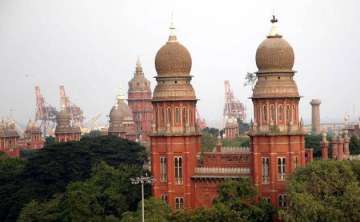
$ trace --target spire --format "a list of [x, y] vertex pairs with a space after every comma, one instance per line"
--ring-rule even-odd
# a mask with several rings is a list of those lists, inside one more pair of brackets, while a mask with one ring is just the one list
[[142, 75], [143, 74], [141, 62], [139, 56], [137, 57], [136, 68], [135, 75]]
[[270, 38], [277, 37], [281, 37], [281, 36], [278, 32], [277, 24], [278, 20], [275, 15], [272, 15], [272, 19], [269, 21], [273, 24], [272, 25], [270, 32], [268, 36]]
[[171, 14], [171, 20], [169, 29], [170, 31], [169, 40], [167, 41], [172, 42], [177, 41], [176, 34], [176, 29], [174, 25], [173, 12]]
[[118, 91], [118, 95], [116, 97], [116, 101], [117, 101], [116, 105], [119, 104], [120, 101], [125, 100], [125, 96], [121, 87], [119, 87]]

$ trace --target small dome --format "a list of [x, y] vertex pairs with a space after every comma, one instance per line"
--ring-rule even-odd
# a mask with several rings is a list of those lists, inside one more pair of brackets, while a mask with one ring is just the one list
[[294, 64], [294, 53], [293, 49], [290, 44], [277, 33], [277, 28], [276, 26], [277, 20], [274, 15], [271, 21], [273, 25], [270, 33], [268, 37], [261, 43], [257, 49], [256, 54], [256, 62], [259, 72], [291, 72]]
[[130, 109], [126, 103], [125, 103], [123, 99], [119, 98], [117, 100], [117, 104], [111, 109], [109, 117], [110, 117], [110, 121], [121, 121], [127, 119], [132, 119], [132, 113]]
[[185, 75], [189, 75], [191, 70], [192, 62], [191, 56], [188, 50], [181, 44], [176, 40], [176, 36], [170, 36], [168, 42], [163, 46], [159, 50], [156, 55], [155, 62], [155, 66], [158, 76], [166, 76]]

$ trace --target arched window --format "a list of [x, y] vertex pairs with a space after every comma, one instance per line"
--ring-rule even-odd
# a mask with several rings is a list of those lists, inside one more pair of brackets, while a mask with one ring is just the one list
[[263, 118], [264, 122], [267, 122], [267, 118], [268, 120], [267, 115], [267, 107], [265, 104], [263, 107]]
[[271, 119], [274, 123], [276, 120], [276, 113], [275, 106], [273, 105], [270, 106], [271, 114]]
[[185, 126], [186, 120], [187, 116], [186, 118], [186, 109], [184, 106], [182, 109], [182, 125]]
[[292, 119], [294, 123], [295, 122], [297, 118], [296, 117], [296, 112], [295, 105], [293, 105], [292, 108], [292, 117], [293, 115]]
[[172, 114], [171, 109], [169, 106], [167, 109], [167, 114], [168, 122], [171, 126], [172, 124]]
[[278, 119], [279, 121], [283, 121], [284, 114], [284, 110], [283, 105], [279, 105], [279, 110]]
[[180, 116], [180, 109], [176, 107], [175, 110], [175, 120], [176, 124], [179, 124], [181, 119]]
[[291, 109], [289, 104], [287, 107], [286, 115], [287, 121], [288, 122], [292, 120], [291, 118], [292, 116], [291, 113]]

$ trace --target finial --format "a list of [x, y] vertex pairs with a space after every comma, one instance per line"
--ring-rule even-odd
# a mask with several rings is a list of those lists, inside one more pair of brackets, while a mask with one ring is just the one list
[[137, 56], [136, 66], [139, 67], [141, 66], [141, 63], [140, 58], [141, 57]]
[[272, 19], [269, 21], [273, 24], [272, 25], [270, 32], [268, 36], [268, 38], [278, 37], [282, 37], [281, 36], [278, 32], [277, 25], [276, 25], [278, 21], [278, 20], [274, 14], [273, 12]]
[[169, 41], [175, 41], [177, 40], [176, 35], [176, 29], [174, 25], [174, 18], [173, 14], [174, 14], [172, 11], [171, 16], [171, 20], [169, 29], [170, 31]]
[[125, 100], [125, 95], [123, 93], [122, 87], [119, 87], [118, 90], [118, 95], [116, 97], [118, 103], [120, 100]]

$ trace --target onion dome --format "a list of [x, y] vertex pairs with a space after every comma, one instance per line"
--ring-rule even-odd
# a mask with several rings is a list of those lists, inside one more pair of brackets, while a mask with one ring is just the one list
[[13, 137], [19, 137], [19, 133], [18, 135], [16, 128], [15, 121], [11, 120], [7, 120], [7, 121], [2, 120], [0, 124], [0, 137], [6, 138]]
[[253, 90], [253, 94], [252, 98], [277, 98], [292, 97], [298, 98], [299, 95], [296, 83], [293, 79], [294, 72], [292, 68], [294, 64], [294, 53], [292, 47], [278, 34], [275, 23], [277, 23], [277, 20], [274, 15], [271, 21], [272, 25], [271, 31], [267, 38], [259, 46], [256, 53], [256, 63], [258, 67], [257, 77], [258, 77], [256, 84]]
[[168, 40], [166, 44], [160, 48], [156, 55], [155, 62], [155, 66], [158, 76], [170, 76], [189, 75], [191, 70], [192, 62], [191, 56], [188, 50], [181, 44], [177, 40], [177, 38], [174, 32], [175, 28], [172, 24], [170, 27], [171, 33]]
[[129, 93], [134, 92], [151, 92], [150, 85], [150, 81], [146, 79], [139, 59], [138, 59], [136, 64], [136, 68], [134, 76], [129, 82], [129, 89], [128, 91]]
[[132, 116], [132, 112], [131, 110], [125, 102], [125, 99], [123, 95], [118, 95], [117, 98], [117, 102], [115, 106], [111, 109], [109, 117], [111, 122], [114, 121], [118, 121], [131, 120], [131, 122], [133, 118]]
[[259, 71], [257, 72], [262, 73], [287, 72], [291, 72], [294, 64], [294, 53], [293, 49], [289, 43], [278, 34], [276, 26], [277, 20], [274, 15], [271, 21], [273, 25], [270, 33], [265, 40], [261, 43], [257, 49], [256, 54], [256, 63]]
[[27, 126], [26, 127], [25, 134], [41, 134], [41, 130], [40, 127], [37, 126], [35, 122], [34, 122], [30, 119], [28, 122]]
[[191, 56], [188, 50], [182, 45], [178, 42], [175, 33], [175, 27], [171, 23], [170, 30], [170, 34], [168, 42], [162, 47], [160, 49], [157, 54], [155, 59], [155, 63], [156, 69], [158, 74], [156, 78], [157, 80], [157, 84], [154, 90], [153, 97], [152, 101], [164, 101], [187, 100], [196, 100], [195, 92], [190, 82], [192, 77], [190, 74], [192, 61]]

